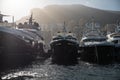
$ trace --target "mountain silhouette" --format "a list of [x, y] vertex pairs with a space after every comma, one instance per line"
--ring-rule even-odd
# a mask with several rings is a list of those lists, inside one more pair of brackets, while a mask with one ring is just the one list
[[[33, 16], [35, 20], [36, 21], [40, 24], [52, 24], [61, 23], [65, 21], [67, 22], [71, 21], [75, 21], [79, 22], [81, 19], [85, 21], [85, 22], [89, 20], [92, 17], [94, 17], [96, 21], [103, 25], [106, 24], [110, 24], [114, 23], [118, 20], [120, 20], [120, 11], [116, 11], [102, 10], [98, 9], [85, 6], [81, 5], [49, 5], [45, 7], [41, 9], [42, 8], [35, 8], [30, 11], [33, 13]], [[26, 20], [29, 16], [25, 16], [27, 17], [24, 17], [17, 21], [17, 23], [21, 22], [25, 22]]]

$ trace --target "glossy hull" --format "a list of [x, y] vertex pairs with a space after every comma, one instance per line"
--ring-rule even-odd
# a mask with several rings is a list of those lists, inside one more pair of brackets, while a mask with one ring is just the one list
[[61, 65], [72, 65], [77, 64], [78, 60], [77, 62], [78, 52], [78, 44], [74, 42], [67, 40], [59, 40], [51, 43], [52, 57], [52, 63], [55, 63]]
[[109, 64], [113, 62], [114, 58], [113, 54], [114, 56], [114, 46], [112, 45], [107, 45], [101, 44], [103, 45], [88, 45], [80, 47], [82, 51], [81, 51], [80, 55], [80, 59], [84, 61], [90, 62], [90, 63], [105, 64]]
[[114, 53], [115, 61], [119, 63], [120, 63], [120, 45], [118, 44], [116, 45], [115, 46], [115, 55]]
[[[32, 42], [30, 42], [31, 41], [33, 41], [28, 37], [24, 36], [26, 35], [20, 34], [20, 32], [19, 31], [14, 29], [15, 30], [8, 28], [1, 28], [0, 26], [0, 66], [1, 64], [0, 68], [2, 69], [3, 68], [8, 68], [12, 67], [12, 68], [16, 66], [21, 66], [29, 63], [34, 60], [36, 55], [35, 53], [37, 49], [35, 46], [36, 44], [32, 45]], [[43, 44], [41, 43], [42, 44], [38, 44], [39, 45], [39, 49], [42, 49], [43, 52]], [[25, 38], [23, 40], [23, 36], [24, 37], [28, 38], [29, 39], [25, 39]], [[29, 42], [28, 41], [29, 40]]]

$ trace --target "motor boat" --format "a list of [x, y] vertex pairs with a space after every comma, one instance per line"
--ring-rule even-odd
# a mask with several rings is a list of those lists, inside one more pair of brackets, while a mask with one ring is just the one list
[[71, 33], [67, 33], [65, 26], [64, 25], [63, 30], [62, 32], [58, 32], [56, 36], [53, 36], [53, 37], [50, 43], [51, 51], [52, 54], [51, 59], [52, 57], [52, 61], [53, 65], [54, 63], [60, 65], [73, 65], [78, 63], [77, 56], [78, 58], [78, 52], [79, 44], [77, 40], [77, 39], [74, 34], [70, 32]]
[[[35, 47], [35, 41], [36, 43], [37, 39], [35, 39], [35, 35], [33, 38], [33, 34], [30, 34], [30, 33], [19, 30], [13, 28], [9, 28], [4, 26], [2, 27], [0, 27], [0, 64], [2, 65], [6, 65], [2, 67], [4, 67], [11, 66], [13, 67], [15, 64], [15, 66], [17, 65], [19, 66], [25, 64], [34, 60], [35, 60], [35, 55], [36, 57], [35, 52], [36, 54]], [[43, 43], [44, 45], [42, 38], [40, 39], [39, 37], [39, 44], [42, 44], [42, 47], [43, 47]], [[39, 49], [44, 49], [42, 48], [40, 48], [39, 46]], [[0, 67], [1, 69], [2, 66]]]
[[113, 61], [114, 45], [111, 44], [107, 42], [107, 37], [103, 35], [101, 31], [99, 29], [101, 28], [99, 28], [97, 23], [94, 22], [96, 21], [92, 20], [89, 24], [88, 22], [85, 27], [86, 27], [86, 29], [83, 34], [83, 36], [80, 42], [80, 51], [81, 49], [80, 55], [80, 59], [84, 61], [86, 61], [92, 63], [105, 64], [112, 63]]
[[20, 23], [17, 25], [16, 29], [23, 33], [24, 33], [28, 35], [33, 38], [34, 42], [32, 43], [33, 47], [33, 50], [37, 53], [39, 53], [39, 56], [48, 55], [46, 54], [45, 53], [45, 44], [44, 39], [41, 32], [41, 28], [37, 22], [33, 21], [34, 19], [33, 18], [33, 14], [31, 14], [29, 20], [28, 18], [28, 22], [24, 22], [24, 24]]

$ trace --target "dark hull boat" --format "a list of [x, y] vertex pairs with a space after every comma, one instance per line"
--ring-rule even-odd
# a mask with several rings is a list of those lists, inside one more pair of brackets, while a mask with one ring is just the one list
[[41, 36], [41, 32], [37, 30], [33, 29], [18, 29], [18, 31], [22, 32], [22, 33], [27, 35], [32, 38], [33, 41], [31, 42], [32, 46], [33, 49], [31, 49], [35, 52], [33, 53], [39, 53], [39, 57], [40, 56], [46, 55], [44, 54], [45, 52], [44, 51], [44, 47], [45, 45], [43, 37]]
[[59, 40], [51, 42], [52, 56], [52, 63], [55, 63], [61, 65], [72, 65], [77, 64], [78, 60], [77, 62], [78, 52], [78, 47], [79, 47], [78, 43], [68, 40], [66, 40], [62, 39], [64, 40]]
[[69, 32], [71, 33], [67, 33], [65, 26], [65, 24], [64, 22], [63, 31], [62, 33], [58, 33], [55, 37], [54, 35], [53, 38], [50, 44], [51, 48], [52, 57], [51, 55], [52, 59], [52, 63], [54, 63], [60, 65], [74, 65], [78, 63], [78, 59], [77, 61], [78, 56], [78, 52], [79, 44], [76, 37], [73, 33]]
[[31, 14], [29, 20], [28, 18], [28, 22], [24, 22], [24, 24], [20, 23], [16, 26], [17, 30], [20, 30], [18, 31], [24, 34], [29, 36], [31, 40], [32, 37], [33, 42], [32, 40], [32, 45], [34, 52], [38, 53], [39, 56], [46, 56], [49, 54], [43, 54], [45, 53], [44, 50], [44, 46], [45, 46], [43, 37], [41, 35], [41, 28], [37, 22], [33, 21], [34, 19], [33, 18], [33, 14]]
[[114, 46], [113, 45], [105, 44], [99, 44], [95, 45], [91, 45], [83, 46], [79, 47], [82, 48], [82, 51], [80, 55], [80, 59], [84, 61], [90, 62], [90, 63], [105, 64], [111, 64], [112, 63], [114, 59], [113, 54], [114, 56], [113, 52], [114, 54], [114, 47], [113, 49]]
[[[35, 41], [32, 37], [27, 34], [27, 33], [28, 32], [24, 33], [19, 30], [10, 28], [3, 27], [0, 27], [0, 66], [1, 64], [0, 68], [3, 68], [8, 67], [6, 68], [17, 66], [21, 66], [26, 64], [29, 63], [34, 60], [36, 55], [35, 54]], [[41, 40], [41, 43], [38, 44], [43, 44]], [[43, 49], [42, 47], [41, 49]]]
[[115, 51], [114, 58], [116, 62], [120, 63], [120, 45], [115, 45]]
[[83, 39], [82, 37], [81, 42], [80, 51], [81, 49], [80, 55], [80, 59], [88, 62], [100, 64], [109, 64], [113, 63], [114, 46], [113, 44], [107, 42], [106, 38], [107, 39], [104, 35], [103, 36], [99, 30], [99, 28], [95, 26], [96, 24], [93, 20], [91, 24], [90, 22], [87, 26], [86, 32], [87, 33], [83, 34]]

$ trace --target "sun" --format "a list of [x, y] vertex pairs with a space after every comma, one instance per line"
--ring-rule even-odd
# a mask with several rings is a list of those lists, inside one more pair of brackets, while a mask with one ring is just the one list
[[18, 20], [22, 17], [26, 16], [30, 14], [30, 10], [34, 8], [38, 8], [42, 7], [42, 5], [41, 0], [3, 0], [1, 1], [0, 2], [1, 3], [0, 8], [1, 12], [7, 14], [14, 16], [15, 16], [15, 20]]

